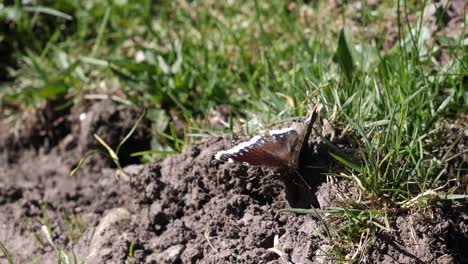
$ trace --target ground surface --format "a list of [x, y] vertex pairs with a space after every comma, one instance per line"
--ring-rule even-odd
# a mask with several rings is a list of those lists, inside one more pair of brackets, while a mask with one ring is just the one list
[[[216, 105], [209, 122], [219, 129], [231, 111], [268, 112], [276, 105], [266, 95], [279, 94], [307, 99], [283, 88], [303, 86], [303, 82], [288, 81], [296, 65], [319, 65], [321, 46], [334, 44], [343, 25], [349, 27], [359, 41], [376, 47], [391, 57], [404, 50], [397, 41], [401, 30], [415, 23], [424, 25], [421, 37], [429, 47], [435, 47], [428, 64], [414, 64], [424, 70], [409, 83], [399, 77], [372, 79], [377, 83], [387, 80], [387, 100], [399, 86], [410, 91], [404, 101], [419, 97], [422, 88], [411, 83], [430, 76], [429, 68], [448, 76], [457, 74], [442, 69], [455, 59], [453, 54], [467, 48], [459, 43], [451, 50], [445, 37], [458, 37], [467, 31], [466, 22], [467, 4], [462, 0], [428, 2], [418, 23], [418, 10], [403, 10], [397, 26], [396, 9], [387, 3], [352, 1], [348, 4], [323, 2], [314, 8], [291, 1], [280, 9], [267, 5], [246, 5], [241, 9], [232, 9], [241, 16], [222, 17], [223, 6], [208, 8], [205, 1], [191, 5], [183, 1], [165, 9], [155, 5], [158, 18], [178, 13], [179, 20], [144, 22], [160, 35], [145, 34], [146, 27], [128, 25], [124, 14], [116, 13], [108, 33], [92, 27], [107, 24], [100, 20], [106, 11], [94, 12], [98, 19], [78, 27], [92, 30], [69, 41], [77, 46], [71, 49], [54, 42], [36, 50], [42, 71], [27, 44], [19, 53], [13, 52], [15, 38], [28, 43], [42, 35], [48, 44], [50, 37], [39, 27], [24, 33], [21, 26], [12, 33], [19, 20], [0, 23], [7, 41], [0, 41], [0, 80], [13, 81], [7, 97], [0, 93], [0, 240], [0, 263], [8, 263], [8, 256], [16, 263], [57, 263], [60, 249], [75, 263], [123, 263], [342, 263], [351, 259], [365, 263], [468, 263], [468, 218], [466, 197], [457, 201], [433, 201], [408, 207], [362, 191], [356, 182], [324, 175], [329, 172], [339, 176], [344, 168], [329, 156], [332, 150], [323, 140], [328, 139], [343, 153], [353, 156], [357, 150], [342, 133], [350, 128], [347, 123], [338, 128], [315, 126], [299, 177], [277, 170], [222, 163], [212, 158], [216, 151], [230, 147], [231, 139], [211, 137], [192, 144], [185, 152], [144, 166], [128, 154], [150, 149], [155, 127], [166, 119], [174, 122], [177, 135], [181, 136], [186, 125], [180, 107], [192, 110], [194, 120], [204, 117], [205, 105]], [[426, 116], [425, 125], [441, 134], [430, 148], [421, 153], [435, 158], [429, 162], [450, 158], [440, 176], [442, 190], [451, 189], [466, 195], [468, 184], [466, 153], [468, 139], [467, 116], [462, 112], [466, 74], [452, 83], [427, 80], [439, 90], [446, 92], [425, 95], [431, 100], [431, 110], [416, 108], [414, 115]], [[136, 96], [151, 98], [149, 107], [166, 114], [142, 121], [136, 132], [121, 150], [120, 160], [127, 174], [116, 178], [117, 170], [110, 158], [100, 155], [91, 157], [73, 178], [68, 175], [87, 151], [100, 147], [92, 134], [100, 136], [114, 149], [141, 115], [141, 109], [123, 104]], [[132, 86], [124, 72], [107, 72], [121, 68], [97, 68], [124, 59], [138, 58], [142, 50], [172, 60], [170, 49], [175, 36], [182, 37], [184, 50], [183, 72], [171, 76], [140, 64], [126, 65], [141, 78]], [[317, 85], [318, 101], [325, 102], [324, 87], [331, 86], [344, 100], [340, 105], [347, 105], [346, 89], [347, 79], [320, 79], [308, 70], [303, 78]], [[166, 89], [165, 79], [182, 85], [170, 95], [163, 93], [153, 99], [155, 79], [162, 81], [159, 88]], [[282, 211], [291, 208], [326, 210], [340, 208], [342, 213], [298, 214]], [[442, 114], [444, 98], [459, 91], [458, 99]], [[121, 103], [102, 99], [104, 94], [118, 94]], [[35, 23], [37, 14], [25, 9], [23, 16]], [[49, 91], [63, 82], [69, 93]], [[332, 75], [337, 63], [319, 69]], [[11, 65], [19, 70], [17, 74], [4, 78]], [[213, 94], [217, 85], [220, 92], [229, 87], [237, 92]], [[275, 66], [261, 78], [256, 76], [271, 64]], [[42, 228], [48, 229], [53, 246], [47, 240]], [[39, 94], [30, 85], [43, 92], [42, 101], [33, 96]], [[287, 23], [296, 20], [297, 33]], [[223, 24], [235, 31], [218, 31]], [[142, 85], [147, 75], [149, 85], [147, 91]], [[141, 13], [127, 15], [131, 19], [142, 17]], [[284, 105], [278, 103], [275, 111], [282, 112]], [[200, 68], [201, 58], [211, 62]], [[396, 105], [390, 105], [373, 111], [384, 111]], [[28, 101], [45, 103], [38, 108]], [[75, 70], [72, 62], [76, 60], [80, 66]], [[357, 82], [355, 88], [368, 89]], [[385, 121], [382, 117], [365, 121]], [[58, 65], [48, 65], [60, 58]], [[436, 180], [430, 177], [425, 184]], [[349, 208], [360, 211], [342, 211]]]
[[[26, 115], [24, 121], [14, 126], [1, 123], [0, 204], [0, 238], [15, 260], [25, 262], [40, 256], [38, 263], [57, 263], [57, 253], [46, 241], [40, 231], [41, 225], [48, 223], [56, 248], [63, 248], [70, 257], [73, 250], [79, 260], [85, 260], [89, 263], [124, 263], [132, 250], [133, 263], [221, 263], [229, 262], [252, 263], [333, 263], [337, 261], [335, 252], [346, 245], [327, 236], [323, 219], [330, 223], [341, 221], [339, 217], [322, 215], [322, 219], [312, 215], [301, 215], [279, 211], [288, 207], [329, 209], [347, 199], [359, 200], [358, 188], [341, 181], [327, 179], [322, 173], [332, 168], [336, 171], [340, 169], [328, 156], [329, 151], [316, 134], [312, 135], [312, 146], [306, 158], [306, 164], [313, 164], [314, 168], [300, 171], [310, 188], [304, 186], [301, 180], [278, 171], [223, 163], [213, 160], [213, 153], [231, 145], [226, 139], [210, 138], [192, 146], [183, 153], [149, 165], [129, 165], [125, 169], [130, 177], [116, 180], [111, 161], [101, 156], [92, 158], [73, 178], [67, 175], [85, 151], [93, 147], [92, 133], [110, 136], [103, 138], [114, 147], [140, 113], [137, 109], [107, 101], [88, 101], [58, 113], [51, 110], [55, 103], [50, 103], [34, 114]], [[389, 217], [390, 230], [378, 232], [376, 242], [361, 246], [356, 255], [368, 263], [462, 263], [468, 259], [466, 248], [468, 241], [468, 217], [465, 206], [460, 205], [415, 212], [405, 211], [391, 213]], [[139, 148], [124, 149], [122, 157], [124, 165], [133, 163], [124, 155], [146, 148], [148, 127], [144, 121], [128, 144]], [[276, 247], [283, 256], [272, 251], [275, 235], [279, 238]], [[336, 143], [346, 151], [346, 142]], [[6, 258], [0, 258], [0, 263], [7, 263]], [[70, 225], [74, 221], [81, 225]]]

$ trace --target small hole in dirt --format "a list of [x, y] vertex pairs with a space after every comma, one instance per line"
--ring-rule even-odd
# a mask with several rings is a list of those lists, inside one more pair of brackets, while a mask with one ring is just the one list
[[[286, 198], [291, 208], [315, 208], [320, 207], [316, 197], [317, 188], [324, 180], [323, 174], [325, 171], [318, 166], [313, 167], [309, 165], [305, 165], [299, 173], [293, 177], [287, 179], [285, 184], [286, 190]], [[316, 163], [305, 163], [308, 164], [318, 164]]]
[[259, 246], [266, 249], [271, 248], [274, 246], [274, 239], [275, 235], [273, 234], [270, 235], [265, 237], [262, 242], [261, 242]]
[[273, 197], [272, 197], [268, 195], [263, 194], [265, 193], [254, 192], [250, 193], [246, 192], [244, 194], [249, 196], [256, 201], [257, 201], [258, 205], [262, 206], [264, 205], [271, 204], [273, 201]]
[[460, 263], [464, 263], [462, 262], [468, 260], [468, 252], [466, 248], [468, 244], [468, 237], [466, 233], [464, 234], [459, 232], [455, 234], [450, 234], [449, 237], [447, 244], [453, 253], [454, 251], [454, 255], [459, 262]]
[[295, 180], [286, 182], [286, 198], [288, 202], [290, 207], [295, 208], [314, 208], [319, 207], [315, 194], [316, 190], [316, 186], [308, 184], [308, 187], [305, 183], [299, 182], [296, 178]]
[[468, 217], [465, 212], [467, 212], [468, 206], [463, 206], [456, 209], [452, 218], [455, 223], [450, 226], [449, 231], [447, 235], [447, 246], [453, 254], [456, 259], [460, 263], [464, 263], [468, 258], [468, 252], [467, 248], [468, 242], [468, 225], [466, 224], [466, 220]]

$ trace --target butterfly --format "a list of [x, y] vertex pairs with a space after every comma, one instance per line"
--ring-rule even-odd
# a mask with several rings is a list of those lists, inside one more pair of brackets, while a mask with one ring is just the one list
[[304, 152], [307, 150], [308, 142], [312, 129], [312, 127], [322, 107], [322, 104], [316, 104], [308, 118], [303, 122], [299, 123], [295, 123], [291, 126], [286, 128], [275, 130], [270, 130], [263, 136], [258, 135], [253, 137], [249, 140], [238, 144], [227, 150], [220, 151], [215, 154], [215, 158], [218, 160], [232, 162], [240, 162], [252, 165], [282, 168], [288, 169], [292, 173], [299, 167], [300, 159]]

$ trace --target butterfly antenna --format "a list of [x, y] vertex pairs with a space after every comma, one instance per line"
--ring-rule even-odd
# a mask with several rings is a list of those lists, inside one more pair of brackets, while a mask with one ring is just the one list
[[323, 169], [326, 167], [324, 166], [318, 166], [304, 165], [303, 168], [318, 169]]
[[295, 172], [303, 182], [309, 189], [312, 189], [310, 185], [306, 182], [304, 178], [299, 172], [296, 168], [295, 171]]

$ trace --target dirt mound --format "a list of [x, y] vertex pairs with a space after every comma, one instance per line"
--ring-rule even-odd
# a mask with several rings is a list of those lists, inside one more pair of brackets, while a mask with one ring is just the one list
[[[59, 113], [69, 116], [36, 114], [45, 117], [28, 125], [29, 131], [14, 134], [14, 129], [3, 127], [0, 155], [0, 238], [16, 261], [26, 261], [40, 255], [40, 263], [56, 263], [58, 253], [49, 245], [40, 232], [42, 225], [49, 226], [54, 244], [72, 256], [72, 250], [79, 260], [84, 260], [88, 263], [124, 263], [130, 255], [134, 263], [324, 263], [336, 263], [340, 244], [327, 234], [325, 223], [332, 218], [324, 214], [320, 219], [312, 215], [298, 215], [280, 211], [287, 207], [328, 209], [343, 204], [343, 199], [359, 200], [359, 190], [348, 182], [327, 180], [323, 173], [340, 169], [328, 154], [330, 150], [317, 135], [312, 135], [312, 147], [305, 159], [305, 168], [297, 175], [286, 175], [278, 170], [249, 167], [224, 163], [213, 159], [213, 153], [230, 145], [227, 140], [215, 138], [207, 139], [188, 148], [186, 152], [149, 165], [131, 165], [124, 168], [129, 177], [128, 181], [116, 181], [112, 163], [102, 156], [95, 156], [74, 178], [67, 175], [86, 150], [97, 147], [91, 135], [98, 132], [114, 148], [140, 114], [138, 109], [107, 101], [80, 103]], [[377, 240], [362, 251], [364, 262], [411, 263], [436, 262], [442, 263], [461, 262], [468, 257], [462, 248], [467, 242], [468, 220], [464, 208], [446, 208], [417, 213], [403, 212], [390, 216], [391, 230], [378, 233]], [[149, 148], [149, 124], [145, 121], [138, 129], [124, 154]], [[345, 150], [346, 146], [338, 141], [337, 145]], [[47, 105], [43, 111], [50, 111]], [[1, 264], [7, 260], [0, 258]]]
[[[147, 208], [147, 221], [142, 226], [140, 218], [135, 224], [142, 231], [136, 232], [142, 249], [149, 254], [144, 260], [151, 263], [170, 263], [174, 262], [194, 263], [200, 258], [207, 263], [232, 262], [267, 262], [275, 260], [279, 257], [267, 248], [272, 248], [275, 235], [279, 236], [281, 250], [291, 257], [293, 262], [303, 262], [316, 254], [316, 250], [322, 242], [319, 236], [313, 234], [309, 228], [317, 225], [316, 221], [309, 216], [297, 216], [278, 212], [287, 206], [285, 187], [281, 176], [277, 171], [226, 164], [221, 164], [213, 159], [213, 153], [227, 145], [224, 140], [212, 139], [200, 143], [189, 149], [185, 154], [169, 158], [161, 163], [151, 167], [145, 176], [135, 175], [132, 179], [132, 186], [138, 190], [141, 208]], [[153, 235], [140, 237], [150, 229]]]
[[[60, 110], [55, 108], [60, 103], [49, 103], [35, 113], [25, 116], [15, 124], [7, 124], [1, 121], [0, 154], [0, 224], [0, 239], [17, 261], [31, 260], [34, 256], [41, 256], [41, 263], [57, 262], [57, 255], [40, 233], [41, 226], [49, 223], [54, 242], [61, 247], [69, 249], [78, 241], [87, 247], [90, 233], [83, 232], [83, 230], [93, 230], [106, 211], [118, 206], [132, 208], [134, 203], [129, 199], [131, 190], [128, 184], [116, 184], [114, 169], [110, 168], [108, 158], [101, 156], [93, 157], [74, 178], [67, 176], [82, 155], [96, 143], [90, 143], [93, 133], [99, 133], [113, 148], [129, 130], [141, 111], [135, 108], [124, 107], [109, 101], [105, 101], [88, 105], [80, 104]], [[129, 144], [141, 150], [148, 149], [149, 126], [144, 124], [137, 131], [136, 136]], [[124, 158], [134, 150], [122, 150]], [[89, 113], [84, 118], [82, 113]], [[105, 135], [112, 135], [112, 140]], [[92, 120], [86, 123], [86, 119]], [[81, 251], [88, 253], [86, 249]]]
[[450, 209], [445, 212], [439, 209], [431, 211], [400, 215], [393, 218], [391, 231], [379, 233], [377, 241], [370, 250], [369, 259], [370, 263], [461, 263], [465, 263], [468, 258], [466, 250], [466, 246], [468, 242], [468, 217], [465, 207], [454, 209]]

